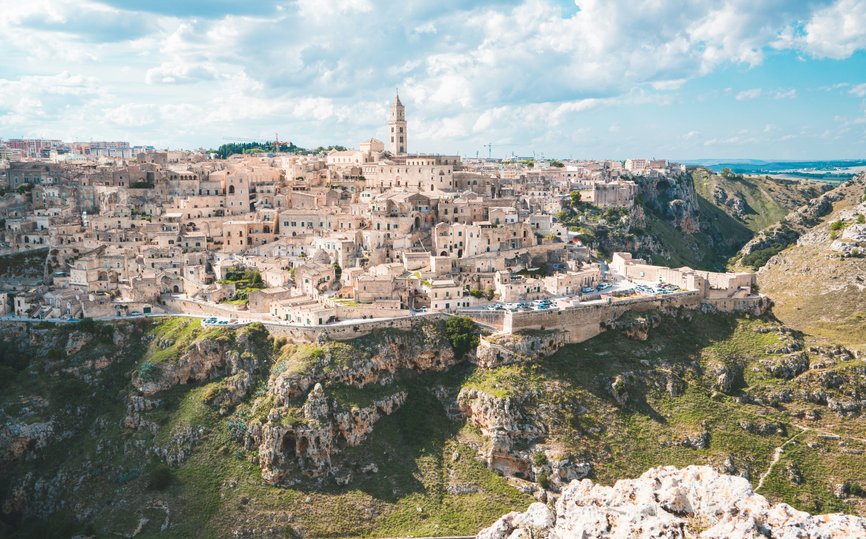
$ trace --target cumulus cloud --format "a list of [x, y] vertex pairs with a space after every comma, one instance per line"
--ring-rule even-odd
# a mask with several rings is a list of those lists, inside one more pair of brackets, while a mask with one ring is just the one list
[[856, 51], [866, 47], [866, 0], [838, 0], [831, 5], [817, 10], [803, 28], [803, 35], [794, 40], [804, 49], [815, 56], [837, 59], [845, 58], [851, 55]]
[[[181, 143], [232, 134], [291, 131], [316, 143], [347, 143], [380, 133], [387, 114], [387, 101], [397, 86], [409, 107], [413, 143], [473, 149], [491, 140], [517, 144], [588, 145], [598, 135], [600, 144], [627, 140], [621, 134], [635, 129], [627, 114], [636, 110], [658, 110], [689, 95], [692, 81], [733, 65], [741, 73], [760, 68], [772, 49], [795, 50], [808, 57], [844, 58], [864, 48], [864, 0], [765, 0], [696, 0], [686, 3], [656, 0], [580, 0], [575, 7], [552, 0], [413, 0], [373, 2], [369, 0], [279, 0], [245, 3], [222, 0], [109, 0], [77, 2], [62, 0], [23, 2], [1, 0], [0, 31], [13, 63], [0, 67], [0, 75], [13, 81], [65, 70], [83, 75], [104, 93], [98, 106], [86, 95], [64, 101], [40, 90], [24, 94], [29, 104], [12, 95], [17, 116], [8, 116], [5, 124], [25, 128], [42, 117], [52, 119], [42, 128], [71, 129], [71, 123], [99, 109], [108, 115], [92, 117], [85, 125], [104, 130], [139, 127], [139, 136]], [[754, 89], [730, 93], [740, 101], [765, 96], [789, 100], [797, 96], [797, 88]], [[601, 116], [604, 111], [618, 111], [619, 136], [614, 138]], [[680, 133], [699, 132], [689, 127], [670, 138], [687, 141]], [[0, 99], [0, 112], [12, 106]], [[582, 125], [591, 117], [596, 126]]]
[[748, 100], [755, 99], [761, 96], [762, 92], [761, 88], [756, 88], [752, 89], [749, 89], [741, 91], [736, 94], [736, 100]]

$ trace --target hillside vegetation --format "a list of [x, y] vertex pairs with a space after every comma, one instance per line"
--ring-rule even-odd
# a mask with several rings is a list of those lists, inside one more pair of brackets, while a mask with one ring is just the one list
[[758, 273], [758, 281], [761, 291], [770, 295], [774, 299], [776, 315], [787, 324], [806, 332], [864, 349], [866, 330], [866, 260], [863, 256], [866, 238], [866, 179], [862, 176], [842, 185], [827, 194], [827, 208], [820, 217], [798, 226], [796, 240], [788, 244], [779, 244], [777, 252]]
[[[133, 534], [143, 537], [238, 536], [331, 537], [472, 534], [510, 510], [524, 510], [544, 486], [557, 491], [569, 478], [587, 475], [606, 485], [658, 465], [703, 463], [749, 478], [763, 495], [812, 511], [866, 512], [859, 494], [866, 485], [866, 469], [859, 454], [866, 449], [866, 425], [857, 396], [866, 390], [861, 362], [845, 351], [783, 327], [778, 321], [689, 312], [623, 320], [624, 332], [632, 322], [649, 329], [647, 340], [632, 340], [613, 330], [580, 345], [567, 346], [547, 359], [482, 368], [441, 347], [474, 345], [471, 327], [426, 322], [413, 331], [384, 330], [350, 342], [300, 346], [273, 339], [257, 324], [239, 330], [205, 329], [193, 320], [56, 326], [8, 325], [4, 329], [0, 381], [2, 534], [12, 537]], [[391, 395], [406, 395], [400, 406], [382, 416], [358, 442], [334, 443], [325, 475], [287, 460], [269, 462], [251, 441], [251, 428], [303, 431], [320, 421], [309, 410], [318, 391], [337, 414], [362, 412]], [[285, 475], [276, 483], [263, 476], [263, 468], [281, 461]], [[292, 389], [315, 383], [316, 387], [298, 394]], [[777, 448], [785, 446], [777, 463], [772, 461]]]
[[[392, 334], [340, 344], [297, 346], [274, 341], [256, 324], [239, 330], [205, 329], [194, 319], [168, 319], [159, 323], [88, 324], [83, 332], [76, 326], [5, 325], [0, 358], [0, 423], [0, 537], [68, 537], [77, 533], [147, 537], [277, 536], [332, 537], [465, 534], [473, 533], [509, 510], [526, 507], [531, 500], [474, 458], [475, 450], [458, 439], [460, 424], [452, 421], [431, 390], [437, 373], [400, 372], [387, 388], [375, 384], [363, 389], [338, 383], [326, 385], [328, 396], [350, 408], [375, 400], [383, 391], [398, 388], [408, 393], [403, 407], [377, 422], [375, 430], [360, 446], [344, 448], [335, 458], [333, 466], [352, 471], [353, 481], [340, 486], [333, 477], [308, 478], [298, 471], [280, 487], [264, 483], [257, 454], [238, 442], [238, 431], [254, 416], [253, 405], [268, 398], [269, 377], [314, 366], [338, 349], [350, 366], [371, 343], [392, 341]], [[250, 390], [236, 402], [239, 379], [250, 375]], [[208, 363], [234, 357], [239, 368]]]
[[778, 222], [790, 212], [829, 189], [832, 185], [802, 180], [794, 180], [775, 178], [767, 176], [745, 176], [728, 172], [716, 174], [704, 169], [698, 169], [692, 175], [698, 195], [742, 224], [754, 233]]
[[815, 182], [778, 179], [767, 177], [748, 177], [729, 173], [715, 174], [702, 168], [690, 173], [663, 177], [637, 177], [638, 193], [635, 207], [627, 211], [613, 209], [603, 210], [579, 201], [558, 215], [561, 220], [579, 234], [583, 242], [607, 255], [614, 251], [627, 250], [656, 264], [716, 271], [723, 271], [728, 267], [729, 261], [763, 229], [777, 223], [789, 213], [829, 189], [829, 185]]

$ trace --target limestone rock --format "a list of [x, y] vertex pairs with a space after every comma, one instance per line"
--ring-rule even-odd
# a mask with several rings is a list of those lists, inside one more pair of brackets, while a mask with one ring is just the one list
[[317, 383], [308, 395], [299, 417], [284, 414], [280, 409], [272, 410], [267, 422], [263, 424], [253, 424], [247, 433], [246, 444], [248, 448], [258, 447], [259, 460], [264, 480], [270, 483], [278, 483], [286, 479], [292, 470], [299, 469], [308, 476], [320, 476], [330, 471], [337, 481], [350, 481], [352, 477], [331, 468], [332, 457], [341, 447], [358, 445], [369, 435], [380, 418], [394, 412], [405, 402], [407, 395], [405, 391], [400, 391], [371, 402], [368, 406], [347, 409], [328, 398], [321, 384]]
[[650, 469], [638, 479], [618, 481], [613, 487], [597, 485], [587, 479], [572, 482], [562, 493], [556, 503], [554, 513], [543, 504], [535, 503], [524, 513], [509, 513], [477, 535], [483, 539], [512, 539], [530, 537], [561, 539], [578, 537], [595, 538], [656, 537], [718, 539], [775, 537], [796, 539], [819, 538], [824, 539], [866, 537], [866, 519], [840, 514], [813, 516], [796, 510], [784, 503], [772, 505], [763, 496], [754, 493], [747, 479], [720, 474], [705, 466], [690, 466], [685, 468], [663, 467]]
[[494, 368], [499, 366], [536, 360], [553, 354], [567, 343], [565, 331], [534, 331], [494, 335], [481, 338], [473, 361], [483, 368]]

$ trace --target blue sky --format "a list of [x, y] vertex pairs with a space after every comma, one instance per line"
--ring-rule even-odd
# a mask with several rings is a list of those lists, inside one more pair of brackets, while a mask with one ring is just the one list
[[40, 137], [87, 140], [119, 139], [171, 148], [215, 147], [229, 138], [273, 139], [275, 133], [302, 146], [337, 144], [353, 146], [370, 135], [384, 139], [388, 104], [397, 86], [408, 112], [410, 151], [486, 154], [485, 144], [493, 143], [493, 156], [526, 155], [586, 158], [661, 157], [676, 159], [721, 158], [809, 159], [863, 158], [866, 149], [866, 0], [584, 0], [441, 1], [401, 0], [262, 0], [254, 3], [223, 0], [0, 0], [0, 138]]

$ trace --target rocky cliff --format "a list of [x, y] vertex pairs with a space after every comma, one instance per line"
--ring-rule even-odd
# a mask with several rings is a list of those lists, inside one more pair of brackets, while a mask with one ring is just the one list
[[523, 510], [534, 500], [550, 502], [568, 490], [571, 481], [591, 477], [596, 484], [609, 485], [655, 466], [700, 464], [749, 481], [768, 501], [788, 503], [799, 510], [866, 514], [866, 467], [861, 466], [866, 444], [866, 374], [857, 348], [823, 341], [786, 326], [768, 314], [757, 317], [686, 311], [624, 317], [598, 337], [577, 345], [564, 345], [558, 332], [532, 331], [510, 336], [484, 336], [477, 350], [465, 346], [475, 327], [419, 318], [412, 331], [386, 329], [352, 341], [301, 344], [273, 338], [257, 324], [235, 329], [208, 329], [189, 319], [62, 325], [5, 324], [0, 349], [0, 535], [27, 537], [85, 534], [134, 536], [331, 536], [363, 533], [372, 536], [474, 534], [508, 511]]
[[756, 270], [761, 267], [774, 255], [797, 242], [801, 236], [805, 235], [823, 223], [834, 212], [861, 203], [866, 185], [866, 175], [859, 175], [807, 201], [776, 222], [759, 231], [756, 236], [742, 247], [735, 260], [744, 266], [748, 266]]
[[866, 519], [839, 514], [813, 516], [784, 504], [772, 504], [763, 496], [756, 494], [748, 481], [740, 477], [719, 474], [707, 466], [690, 466], [685, 468], [664, 467], [650, 469], [637, 479], [619, 481], [611, 487], [598, 485], [587, 479], [572, 482], [563, 492], [552, 508], [542, 503], [534, 503], [524, 513], [511, 512], [477, 535], [478, 539], [513, 539], [527, 537], [542, 539], [561, 539], [575, 537], [609, 538], [628, 537], [680, 537], [687, 538], [778, 537], [806, 539], [854, 538], [866, 536]]
[[691, 176], [684, 173], [669, 176], [655, 177], [639, 177], [635, 179], [643, 205], [670, 221], [676, 228], [688, 234], [696, 233], [701, 228], [701, 215], [698, 196]]

